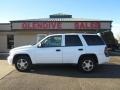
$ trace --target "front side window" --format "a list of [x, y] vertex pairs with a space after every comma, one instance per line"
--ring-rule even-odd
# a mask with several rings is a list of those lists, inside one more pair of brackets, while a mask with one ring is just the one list
[[78, 35], [65, 35], [65, 46], [82, 46], [82, 43]]
[[62, 37], [61, 35], [56, 35], [58, 36], [51, 36], [42, 41], [41, 46], [44, 47], [61, 47]]

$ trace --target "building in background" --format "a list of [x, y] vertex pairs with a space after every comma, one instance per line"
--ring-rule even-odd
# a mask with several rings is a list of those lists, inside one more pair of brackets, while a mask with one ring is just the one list
[[51, 34], [62, 33], [96, 33], [100, 32], [109, 31], [111, 30], [111, 25], [112, 21], [108, 20], [94, 20], [88, 19], [76, 18], [72, 18], [72, 15], [60, 14], [53, 14], [55, 15], [50, 15], [50, 17], [48, 18], [32, 19], [26, 20], [22, 20], [10, 21], [10, 23], [1, 23], [0, 26], [0, 52], [8, 52], [11, 48], [25, 45], [32, 44], [36, 43], [37, 42], [47, 35]]

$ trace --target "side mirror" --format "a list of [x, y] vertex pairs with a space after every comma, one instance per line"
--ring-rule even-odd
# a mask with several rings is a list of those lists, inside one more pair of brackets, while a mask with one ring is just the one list
[[36, 46], [39, 48], [41, 47], [41, 42], [39, 45]]

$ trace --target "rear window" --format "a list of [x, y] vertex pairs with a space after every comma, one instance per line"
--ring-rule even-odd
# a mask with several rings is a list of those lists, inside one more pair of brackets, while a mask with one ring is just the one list
[[103, 42], [102, 38], [97, 35], [83, 35], [83, 36], [85, 40], [88, 45], [105, 45], [104, 40]]

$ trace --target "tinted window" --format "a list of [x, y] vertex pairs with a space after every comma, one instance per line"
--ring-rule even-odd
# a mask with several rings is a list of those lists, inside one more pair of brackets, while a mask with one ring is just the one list
[[104, 45], [104, 41], [97, 35], [83, 35], [84, 38], [88, 45]]
[[62, 36], [58, 35], [59, 36], [51, 36], [45, 39], [41, 44], [42, 47], [60, 47], [61, 45], [62, 40]]
[[65, 46], [82, 46], [82, 43], [78, 35], [65, 35]]

